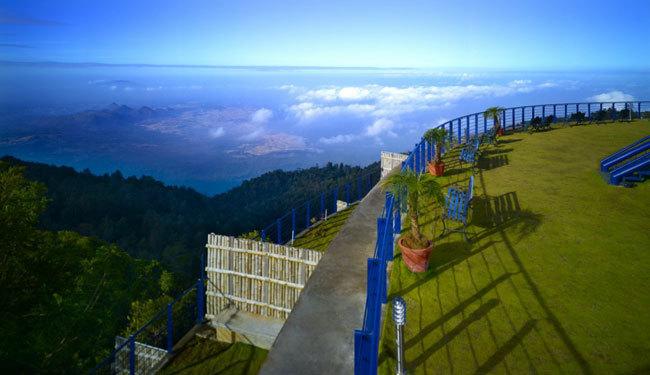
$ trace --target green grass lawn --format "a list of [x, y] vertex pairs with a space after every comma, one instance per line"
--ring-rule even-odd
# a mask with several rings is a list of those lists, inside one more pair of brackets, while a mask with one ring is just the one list
[[331, 242], [336, 236], [349, 217], [357, 206], [358, 202], [341, 211], [326, 220], [315, 225], [299, 237], [295, 239], [293, 246], [296, 247], [305, 248], [314, 250], [325, 251]]
[[[498, 146], [485, 148], [476, 176], [475, 196], [469, 227], [471, 243], [467, 244], [457, 232], [436, 240], [428, 272], [419, 275], [409, 272], [398, 254], [392, 267], [389, 298], [400, 294], [407, 302], [407, 323], [405, 328], [406, 368], [412, 374], [437, 373], [587, 373], [610, 374], [650, 372], [650, 181], [628, 188], [608, 185], [599, 174], [599, 160], [620, 148], [650, 133], [650, 121], [568, 127], [535, 134], [520, 133], [502, 137]], [[380, 347], [380, 373], [395, 372], [394, 328], [387, 308]], [[447, 156], [448, 174], [439, 180], [443, 186], [456, 185], [466, 188], [470, 172], [459, 167], [455, 152]], [[434, 219], [440, 210], [430, 205], [421, 219], [421, 228], [430, 236], [441, 234], [441, 221]]]
[[172, 361], [162, 369], [161, 374], [167, 375], [178, 374], [184, 374], [188, 375], [193, 374], [199, 375], [208, 374], [246, 374], [253, 375], [258, 373], [267, 355], [267, 350], [262, 349], [249, 345], [240, 342], [232, 344], [222, 343], [196, 337], [186, 345], [174, 356]]

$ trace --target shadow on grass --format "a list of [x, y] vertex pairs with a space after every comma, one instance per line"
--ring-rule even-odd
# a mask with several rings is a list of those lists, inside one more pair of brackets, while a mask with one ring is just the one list
[[511, 139], [500, 139], [499, 142], [501, 144], [507, 144], [514, 143], [522, 141], [522, 139], [520, 138], [513, 138]]
[[[492, 299], [483, 304], [477, 309], [471, 313], [457, 325], [447, 332], [444, 335], [439, 341], [430, 346], [412, 361], [407, 362], [406, 368], [415, 368], [419, 366], [435, 352], [444, 347], [473, 323], [481, 319], [500, 303], [497, 299]], [[463, 309], [459, 309], [455, 314], [449, 316], [445, 315], [423, 329], [421, 334], [405, 343], [405, 347], [407, 348], [420, 342], [428, 333], [432, 331], [454, 315], [458, 314]], [[460, 305], [456, 307], [462, 307]]]
[[491, 147], [483, 151], [481, 156], [485, 157], [486, 156], [501, 154], [504, 154], [512, 152], [515, 149], [511, 148], [506, 148], [499, 146], [495, 146], [497, 147]]
[[478, 164], [478, 168], [485, 170], [495, 169], [496, 168], [510, 164], [509, 162], [507, 154], [498, 154], [492, 157], [484, 157], [479, 159]]
[[[523, 227], [519, 229], [518, 234], [519, 238], [535, 231], [541, 222], [542, 216], [527, 210], [522, 210], [515, 191], [491, 198], [485, 194], [485, 180], [483, 174], [479, 171], [480, 186], [484, 189], [484, 201], [482, 207], [480, 201], [476, 202], [477, 214], [478, 216], [476, 220], [477, 225], [482, 222], [485, 226], [485, 232], [478, 235], [485, 237], [491, 233], [498, 232], [508, 251], [508, 254], [514, 262], [536, 300], [561, 340], [574, 358], [584, 374], [592, 374], [591, 367], [569, 336], [557, 317], [548, 305], [535, 282], [528, 272], [514, 247], [513, 242], [503, 229], [505, 224], [516, 222], [524, 223]], [[505, 357], [497, 352], [483, 365], [492, 368]], [[522, 339], [516, 335], [512, 338], [518, 340], [514, 345]], [[526, 305], [521, 300], [522, 306]], [[533, 324], [530, 329], [534, 328]]]
[[516, 242], [518, 242], [526, 236], [531, 234], [537, 230], [542, 222], [543, 216], [525, 209], [522, 209], [516, 192], [510, 192], [496, 196], [487, 196], [475, 197], [473, 201], [471, 224], [482, 229], [474, 235], [473, 241], [478, 241], [495, 233], [503, 231], [507, 228], [512, 227], [516, 228], [517, 237]]
[[495, 367], [504, 360], [509, 353], [519, 345], [521, 344], [525, 336], [529, 334], [536, 326], [537, 320], [529, 320], [506, 342], [493, 353], [491, 357], [486, 360], [475, 372], [477, 374], [483, 374], [488, 373]]

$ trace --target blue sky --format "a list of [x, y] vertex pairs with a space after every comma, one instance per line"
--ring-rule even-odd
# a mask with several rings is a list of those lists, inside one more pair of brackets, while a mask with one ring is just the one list
[[624, 1], [429, 1], [243, 1], [166, 1], [156, 0], [120, 1], [55, 1], [11, 0], [0, 6], [0, 59], [16, 61], [44, 61], [166, 64], [333, 66], [416, 67], [520, 69], [551, 69], [648, 68], [650, 59], [650, 0]]

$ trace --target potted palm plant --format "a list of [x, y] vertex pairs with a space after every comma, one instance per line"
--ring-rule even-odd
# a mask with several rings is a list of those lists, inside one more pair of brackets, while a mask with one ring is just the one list
[[497, 135], [501, 136], [505, 133], [500, 123], [500, 115], [503, 110], [501, 107], [491, 107], [487, 109], [486, 109], [483, 114], [485, 118], [491, 118], [493, 121], [496, 132]]
[[434, 128], [426, 131], [424, 135], [424, 139], [431, 145], [435, 145], [435, 156], [432, 162], [428, 164], [427, 168], [430, 174], [436, 176], [441, 176], [444, 174], [445, 166], [441, 156], [441, 150], [443, 146], [447, 140], [447, 131], [443, 128]]
[[382, 186], [388, 189], [402, 205], [406, 205], [407, 215], [410, 227], [408, 232], [398, 238], [398, 245], [401, 251], [403, 260], [408, 268], [413, 272], [425, 272], [428, 267], [428, 262], [430, 254], [433, 248], [433, 242], [425, 237], [420, 231], [419, 222], [419, 215], [422, 201], [427, 201], [434, 200], [439, 203], [444, 202], [444, 198], [441, 192], [442, 190], [436, 179], [432, 176], [428, 174], [418, 174], [409, 170], [388, 176], [382, 183]]

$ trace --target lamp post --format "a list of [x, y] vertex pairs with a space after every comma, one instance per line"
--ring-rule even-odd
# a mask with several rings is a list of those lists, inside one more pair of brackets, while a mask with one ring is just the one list
[[396, 375], [404, 375], [406, 372], [404, 367], [403, 328], [406, 322], [406, 305], [404, 300], [399, 296], [398, 296], [393, 299], [392, 308], [392, 317], [394, 322], [396, 326], [396, 344], [397, 360], [397, 364]]

